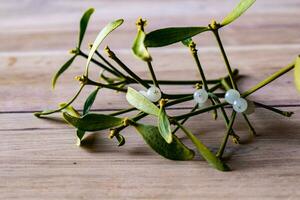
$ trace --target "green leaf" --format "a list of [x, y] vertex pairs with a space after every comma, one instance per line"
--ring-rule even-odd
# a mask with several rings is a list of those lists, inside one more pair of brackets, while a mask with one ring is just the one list
[[229, 24], [241, 16], [255, 1], [256, 0], [241, 0], [237, 6], [233, 9], [233, 11], [226, 16], [221, 23], [221, 26], [225, 26]]
[[158, 128], [161, 135], [165, 140], [166, 142], [170, 144], [172, 141], [172, 133], [170, 123], [167, 115], [163, 106], [162, 105], [159, 111], [158, 120]]
[[122, 124], [124, 119], [102, 114], [89, 113], [82, 117], [81, 118], [73, 116], [66, 112], [64, 112], [63, 115], [64, 119], [69, 123], [75, 127], [83, 131], [97, 131], [106, 129], [121, 125]]
[[294, 72], [294, 78], [296, 87], [300, 93], [300, 56], [298, 56], [296, 60]]
[[137, 91], [130, 87], [128, 87], [127, 91], [126, 98], [129, 104], [130, 104], [136, 108], [146, 113], [151, 115], [158, 116], [159, 114], [159, 109], [156, 105], [151, 102], [144, 96]]
[[196, 138], [196, 136], [179, 123], [176, 124], [186, 133], [186, 134], [191, 140], [194, 144], [199, 152], [206, 161], [212, 166], [217, 169], [221, 171], [229, 171], [230, 169], [229, 167], [213, 154], [200, 140]]
[[89, 95], [84, 104], [83, 113], [83, 115], [87, 114], [90, 110], [90, 109], [92, 106], [94, 102], [98, 92], [100, 88], [98, 87]]
[[192, 160], [194, 157], [194, 152], [186, 147], [174, 134], [173, 137], [172, 142], [169, 144], [162, 138], [159, 131], [157, 127], [149, 125], [140, 124], [136, 124], [135, 127], [139, 133], [140, 133], [147, 144], [155, 151], [162, 156], [169, 159], [174, 160]]
[[169, 27], [171, 28], [167, 28], [156, 30], [147, 34], [145, 39], [144, 44], [147, 47], [160, 47], [169, 45], [178, 42], [183, 41], [194, 36], [198, 34], [209, 30], [209, 28], [205, 27]]
[[85, 34], [89, 20], [94, 11], [94, 8], [91, 8], [86, 11], [85, 12], [82, 17], [80, 21], [80, 28], [79, 37], [78, 44], [78, 48], [80, 48], [83, 40], [83, 38]]
[[75, 55], [69, 59], [56, 73], [52, 79], [52, 87], [54, 90], [57, 80], [61, 74], [63, 74], [70, 66], [73, 62], [77, 55]]
[[88, 69], [88, 67], [94, 54], [98, 48], [99, 46], [102, 42], [107, 36], [110, 33], [122, 24], [124, 21], [123, 19], [119, 19], [117, 20], [112, 22], [106, 25], [100, 32], [97, 36], [95, 40], [89, 53], [86, 65], [86, 69]]
[[140, 29], [139, 29], [133, 44], [132, 49], [134, 55], [141, 59], [145, 61], [151, 61], [152, 59], [147, 49], [144, 44], [144, 41], [146, 36], [144, 32]]
[[77, 128], [77, 132], [76, 130], [78, 141], [79, 139], [78, 143], [80, 146], [80, 143], [82, 139], [85, 134], [85, 131], [78, 129]]

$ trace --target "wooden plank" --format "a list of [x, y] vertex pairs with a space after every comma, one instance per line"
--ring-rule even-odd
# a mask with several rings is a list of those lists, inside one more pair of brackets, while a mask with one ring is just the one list
[[[73, 77], [82, 74], [85, 63], [84, 59], [77, 59], [73, 67], [63, 75], [58, 82], [57, 89], [53, 92], [51, 89], [51, 78], [60, 65], [66, 61], [69, 56], [58, 54], [38, 54], [20, 54], [16, 56], [13, 54], [0, 55], [0, 73], [6, 75], [1, 77], [0, 82], [0, 112], [41, 110], [47, 108], [55, 108], [58, 103], [66, 101], [74, 95], [79, 86]], [[243, 91], [249, 88], [289, 63], [294, 59], [298, 52], [298, 48], [291, 46], [276, 48], [266, 46], [257, 50], [256, 48], [234, 47], [228, 47], [228, 55], [233, 66], [239, 68], [241, 74], [245, 74], [248, 76], [240, 80], [240, 86]], [[200, 78], [192, 58], [189, 53], [189, 50], [183, 47], [178, 50], [171, 50], [167, 49], [151, 51], [153, 55], [154, 61], [153, 65], [158, 74], [158, 78], [163, 79], [198, 79]], [[299, 95], [296, 91], [293, 81], [293, 73], [291, 72], [259, 91], [253, 97], [253, 99], [269, 104], [286, 105], [288, 104], [299, 105]], [[226, 71], [218, 50], [214, 48], [200, 48], [200, 56], [204, 68], [208, 78], [215, 78], [226, 75]], [[115, 94], [114, 92], [106, 90], [101, 90], [99, 97], [95, 104], [94, 109], [114, 109], [128, 107], [123, 94]], [[138, 60], [132, 55], [130, 50], [116, 51], [120, 57], [137, 73], [142, 77], [146, 78], [150, 78], [144, 63]], [[176, 87], [173, 86], [169, 87], [163, 87], [164, 91], [171, 93], [188, 93], [194, 90], [192, 86]], [[81, 108], [85, 99], [92, 88], [90, 86], [83, 94], [75, 104], [77, 108]], [[96, 81], [100, 70], [96, 67], [92, 66], [92, 78]]]
[[[298, 146], [300, 139], [299, 133], [300, 129], [300, 108], [291, 107], [296, 113], [292, 118], [287, 119], [258, 108], [251, 120], [260, 135], [248, 144], [238, 146], [230, 143], [229, 149], [226, 154], [231, 155], [228, 163], [233, 168], [233, 172], [221, 173], [211, 168], [198, 156], [195, 161], [182, 162], [170, 161], [162, 158], [151, 151], [133, 129], [129, 129], [124, 132], [127, 141], [124, 147], [116, 147], [116, 142], [106, 138], [106, 131], [90, 135], [87, 140], [89, 144], [84, 148], [75, 147], [74, 129], [62, 124], [48, 120], [33, 118], [31, 114], [0, 114], [0, 137], [0, 199], [145, 199], [214, 199], [218, 198], [227, 199], [300, 199], [300, 194], [298, 188], [299, 180], [300, 152]], [[213, 121], [208, 113], [191, 119], [188, 125], [194, 133], [203, 133], [197, 136], [212, 149], [216, 150], [224, 132], [224, 125], [221, 119], [217, 121]], [[247, 129], [239, 117], [236, 130], [243, 138], [247, 138]], [[179, 133], [185, 143], [190, 145], [187, 139]], [[177, 112], [187, 112], [182, 110]], [[151, 123], [148, 118], [147, 123]]]
[[[77, 39], [78, 25], [80, 17], [85, 9], [92, 6], [96, 8], [97, 10], [92, 19], [86, 40], [88, 42], [92, 42], [96, 35], [105, 24], [114, 19], [124, 17], [126, 21], [122, 28], [116, 31], [113, 38], [108, 38], [107, 42], [117, 48], [129, 48], [136, 32], [135, 21], [141, 15], [149, 20], [148, 31], [168, 26], [184, 26], [207, 25], [213, 17], [220, 21], [234, 6], [238, 1], [233, 1], [221, 3], [217, 1], [201, 2], [193, 0], [184, 2], [184, 9], [182, 9], [182, 2], [177, 0], [169, 2], [154, 1], [131, 1], [127, 2], [119, 1], [95, 1], [91, 2], [81, 1], [72, 1], [56, 2], [48, 0], [41, 3], [37, 1], [29, 1], [19, 2], [13, 1], [7, 2], [1, 6], [1, 16], [6, 18], [0, 22], [0, 40], [10, 42], [1, 44], [0, 51], [21, 51], [64, 50], [74, 47]], [[299, 1], [295, 0], [287, 1], [277, 1], [266, 0], [258, 1], [243, 17], [223, 31], [225, 43], [231, 45], [274, 44], [299, 44], [300, 40], [298, 36], [300, 11]], [[201, 45], [210, 46], [215, 44], [206, 33], [197, 40], [201, 41]]]

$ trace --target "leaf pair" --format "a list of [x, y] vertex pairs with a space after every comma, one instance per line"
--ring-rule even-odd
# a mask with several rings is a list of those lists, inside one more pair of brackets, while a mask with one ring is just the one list
[[[117, 20], [112, 22], [106, 25], [100, 32], [96, 38], [90, 51], [88, 57], [86, 65], [86, 74], [87, 76], [89, 65], [90, 63], [94, 54], [99, 46], [106, 37], [108, 35], [114, 30], [122, 24], [124, 20], [123, 19], [119, 19]], [[86, 31], [89, 20], [95, 9], [91, 8], [90, 7], [83, 15], [80, 21], [80, 25], [79, 38], [78, 43], [77, 50], [80, 50], [81, 45]], [[79, 53], [75, 53], [75, 55], [64, 64], [58, 71], [54, 76], [52, 80], [52, 87], [55, 88], [55, 87], [57, 80], [61, 74], [65, 72], [70, 66], [71, 65], [78, 54]]]
[[127, 90], [126, 98], [129, 104], [130, 104], [139, 110], [151, 115], [158, 117], [158, 129], [161, 136], [166, 142], [170, 144], [171, 143], [173, 138], [169, 120], [167, 115], [163, 106], [160, 107], [160, 109], [154, 104], [148, 100], [145, 96], [141, 94], [137, 91], [130, 87], [128, 87], [128, 92]]
[[[151, 57], [147, 49], [149, 47], [161, 47], [173, 44], [182, 41], [184, 41], [194, 36], [207, 31], [211, 29], [208, 27], [204, 27], [198, 26], [200, 27], [172, 27], [161, 29], [156, 30], [146, 34], [141, 30], [139, 30], [135, 39], [132, 48], [133, 53], [139, 58], [145, 61], [151, 61]], [[221, 26], [225, 26], [231, 23], [241, 16], [256, 0], [241, 0], [239, 4], [221, 21]]]
[[[80, 49], [82, 43], [87, 27], [89, 20], [94, 11], [94, 10], [92, 7], [85, 12], [81, 18], [80, 23], [79, 37], [78, 42], [77, 49]], [[77, 54], [76, 54], [68, 60], [57, 72], [52, 79], [52, 86], [54, 89], [57, 81], [57, 80], [60, 76], [62, 74], [70, 67], [74, 60], [77, 56]]]

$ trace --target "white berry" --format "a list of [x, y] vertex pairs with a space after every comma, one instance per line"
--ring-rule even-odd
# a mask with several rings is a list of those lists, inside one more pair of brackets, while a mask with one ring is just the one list
[[233, 108], [236, 112], [241, 113], [245, 111], [246, 111], [246, 110], [248, 106], [248, 104], [246, 100], [242, 98], [240, 98], [236, 99], [233, 103]]
[[251, 101], [247, 100], [248, 106], [245, 112], [244, 113], [248, 115], [250, 115], [254, 113], [255, 111], [255, 105], [253, 101]]
[[212, 106], [212, 102], [211, 101], [207, 101], [203, 103], [202, 104], [198, 103], [198, 107], [199, 109], [204, 108], [211, 106]]
[[233, 104], [236, 99], [240, 98], [240, 94], [237, 90], [233, 89], [231, 89], [227, 91], [225, 95], [225, 101], [229, 103], [229, 104]]
[[162, 95], [160, 89], [158, 87], [152, 86], [147, 90], [147, 96], [146, 96], [150, 101], [155, 102], [156, 102], [161, 99]]
[[196, 103], [197, 102], [198, 104], [202, 104], [206, 102], [208, 98], [208, 94], [206, 90], [204, 89], [200, 89], [195, 91], [193, 96]]
[[143, 90], [140, 90], [139, 93], [146, 97], [147, 97], [147, 92]]

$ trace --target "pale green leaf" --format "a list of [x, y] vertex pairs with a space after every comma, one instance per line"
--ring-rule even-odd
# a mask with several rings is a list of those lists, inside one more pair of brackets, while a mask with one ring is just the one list
[[94, 54], [98, 48], [99, 46], [102, 42], [107, 36], [110, 33], [122, 24], [124, 20], [123, 19], [119, 19], [117, 20], [112, 22], [106, 25], [100, 32], [97, 36], [93, 44], [88, 56], [86, 65], [86, 69], [88, 69], [89, 65]]
[[166, 28], [153, 31], [147, 34], [146, 37], [144, 41], [144, 45], [147, 47], [160, 47], [165, 46], [182, 41], [183, 41], [194, 36], [198, 34], [209, 30], [209, 28], [205, 27], [169, 27], [171, 28]]
[[206, 161], [212, 166], [217, 169], [221, 171], [229, 171], [230, 169], [227, 165], [218, 158], [197, 138], [196, 137], [196, 136], [183, 126], [179, 123], [176, 124], [186, 133], [186, 134], [191, 140], [194, 144], [199, 152]]
[[221, 26], [225, 26], [229, 24], [241, 16], [255, 1], [256, 0], [241, 0], [237, 6], [233, 9], [233, 11], [226, 16], [221, 23]]
[[159, 108], [154, 104], [147, 99], [147, 98], [137, 91], [130, 87], [128, 87], [126, 98], [129, 104], [130, 104], [141, 111], [145, 112], [145, 113], [157, 116], [159, 115]]
[[137, 124], [136, 123], [135, 127], [139, 133], [140, 133], [147, 144], [156, 152], [162, 156], [169, 159], [174, 160], [192, 160], [194, 157], [194, 152], [186, 147], [174, 134], [173, 137], [172, 141], [169, 145], [162, 137], [157, 127], [151, 125]]
[[152, 60], [150, 55], [147, 49], [144, 44], [145, 37], [146, 37], [145, 33], [141, 30], [139, 29], [133, 44], [132, 49], [134, 55], [141, 59], [145, 61], [150, 61]]
[[158, 128], [161, 135], [165, 140], [167, 143], [171, 143], [172, 141], [172, 132], [169, 120], [164, 108], [162, 107], [161, 107], [159, 112], [158, 119]]

